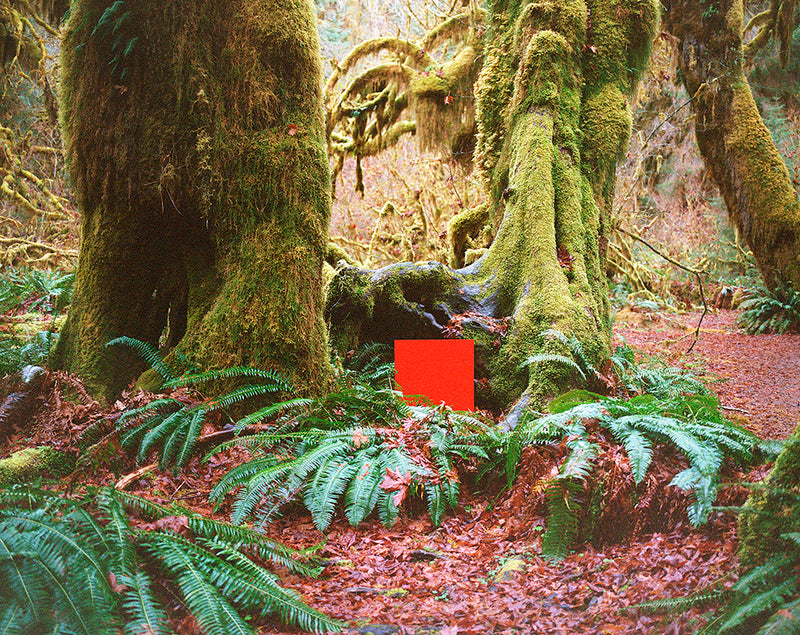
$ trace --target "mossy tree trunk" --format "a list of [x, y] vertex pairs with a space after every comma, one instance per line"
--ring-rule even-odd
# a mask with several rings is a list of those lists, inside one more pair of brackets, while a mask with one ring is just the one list
[[757, 109], [745, 75], [742, 40], [743, 14], [742, 0], [664, 0], [664, 27], [679, 40], [679, 63], [683, 84], [693, 98], [692, 105], [696, 118], [695, 129], [699, 148], [713, 178], [725, 198], [729, 216], [751, 249], [767, 286], [773, 288], [780, 282], [788, 283], [796, 290], [800, 289], [800, 205], [787, 169]]
[[61, 91], [63, 129], [71, 175], [82, 213], [82, 243], [72, 307], [57, 349], [57, 364], [82, 376], [95, 391], [111, 398], [143, 370], [128, 353], [104, 349], [105, 342], [122, 335], [169, 347], [203, 369], [242, 364], [277, 369], [287, 374], [302, 390], [322, 389], [328, 378], [327, 340], [324, 326], [321, 271], [328, 234], [330, 186], [321, 105], [321, 69], [314, 11], [308, 0], [192, 0], [176, 3], [147, 0], [78, 0], [73, 3], [63, 45]]
[[342, 266], [332, 284], [327, 310], [334, 345], [344, 349], [361, 341], [443, 337], [455, 333], [476, 340], [478, 380], [477, 404], [501, 409], [516, 403], [507, 420], [511, 425], [526, 405], [554, 394], [575, 380], [566, 366], [522, 365], [526, 358], [540, 352], [568, 353], [557, 340], [538, 335], [549, 328], [577, 337], [588, 362], [599, 365], [610, 353], [610, 319], [604, 265], [617, 162], [626, 152], [631, 120], [628, 98], [647, 62], [658, 21], [658, 4], [652, 0], [538, 0], [528, 3], [498, 0], [489, 3], [483, 65], [476, 89], [478, 134], [475, 161], [491, 193], [491, 212], [497, 235], [485, 256], [468, 268], [453, 270], [437, 263], [393, 265], [373, 273]]
[[742, 565], [748, 568], [759, 564], [774, 554], [792, 549], [792, 544], [781, 535], [800, 531], [800, 425], [787, 440], [770, 473], [763, 483], [763, 488], [755, 489], [748, 499], [746, 505], [739, 518], [739, 532], [741, 541], [739, 549], [739, 555]]

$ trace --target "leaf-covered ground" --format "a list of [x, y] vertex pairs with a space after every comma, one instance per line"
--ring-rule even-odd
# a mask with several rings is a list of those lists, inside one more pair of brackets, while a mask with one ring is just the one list
[[[458, 512], [447, 516], [440, 527], [434, 527], [424, 514], [406, 513], [391, 530], [371, 521], [353, 529], [340, 518], [323, 536], [303, 510], [292, 510], [265, 528], [269, 534], [290, 546], [313, 549], [325, 566], [320, 579], [301, 579], [284, 572], [284, 582], [299, 591], [311, 605], [349, 623], [354, 633], [694, 633], [716, 607], [712, 602], [681, 615], [657, 615], [629, 607], [638, 603], [685, 596], [713, 587], [727, 587], [737, 580], [735, 518], [716, 512], [707, 526], [696, 530], [681, 518], [685, 501], [662, 501], [663, 528], [655, 533], [647, 529], [620, 543], [580, 546], [562, 562], [550, 562], [538, 557], [545, 520], [534, 477], [523, 468], [514, 490], [500, 495], [496, 486], [464, 488]], [[673, 360], [718, 381], [714, 385], [725, 407], [762, 436], [787, 436], [800, 415], [800, 335], [747, 336], [735, 328], [735, 313], [723, 311], [704, 318], [699, 340], [689, 355], [682, 354], [690, 347], [699, 315], [623, 314], [615, 335], [637, 349], [673, 355]], [[233, 450], [202, 464], [195, 458], [182, 474], [162, 473], [155, 468], [140, 470], [129, 457], [96, 456], [68, 486], [118, 483], [127, 475], [125, 488], [160, 502], [176, 501], [203, 513], [226, 518], [226, 509], [211, 510], [207, 492], [220, 475], [242, 458]], [[35, 405], [37, 425], [31, 430], [11, 436], [0, 450], [0, 457], [19, 447], [51, 443], [68, 448], [91, 421], [106, 419], [110, 426], [123, 409], [143, 404], [144, 396], [131, 395], [106, 410], [86, 399], [68, 378], [54, 374], [47, 381], [62, 383], [58, 390], [43, 391], [49, 401]], [[196, 623], [176, 612], [174, 626], [180, 635], [198, 634]], [[635, 510], [630, 516], [620, 512], [616, 530], [633, 529], [637, 522]], [[734, 487], [723, 490], [724, 503], [742, 502], [742, 489]], [[263, 624], [260, 633], [274, 635], [296, 632], [276, 624]], [[654, 465], [668, 481], [672, 467], [668, 457]], [[608, 455], [612, 465], [623, 468], [627, 460], [622, 453]], [[746, 478], [762, 478], [765, 467]], [[732, 472], [726, 476], [737, 481], [745, 476]], [[527, 456], [532, 467], [538, 457]], [[58, 395], [71, 395], [69, 402]]]

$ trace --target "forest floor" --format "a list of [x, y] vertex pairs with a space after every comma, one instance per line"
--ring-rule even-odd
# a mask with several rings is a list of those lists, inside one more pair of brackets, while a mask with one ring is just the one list
[[[273, 537], [295, 548], [313, 549], [326, 565], [319, 579], [302, 579], [278, 570], [285, 584], [298, 590], [312, 606], [350, 624], [350, 633], [398, 634], [565, 633], [695, 633], [717, 607], [713, 603], [680, 615], [656, 615], [631, 607], [641, 602], [687, 596], [705, 589], [729, 587], [737, 578], [735, 517], [717, 512], [703, 528], [692, 528], [686, 520], [669, 521], [660, 533], [639, 533], [613, 545], [583, 545], [560, 563], [539, 558], [545, 509], [532, 505], [518, 484], [511, 492], [497, 494], [499, 488], [462, 492], [459, 509], [435, 528], [427, 516], [407, 514], [390, 529], [371, 521], [352, 528], [341, 518], [322, 535], [302, 509], [291, 510], [265, 529]], [[645, 353], [669, 357], [671, 364], [686, 366], [712, 382], [725, 410], [763, 437], [786, 437], [800, 419], [800, 334], [750, 336], [735, 328], [736, 312], [718, 311], [703, 318], [698, 341], [687, 355], [700, 314], [637, 313], [626, 309], [620, 313], [614, 337]], [[202, 464], [196, 459], [179, 475], [152, 469], [126, 484], [128, 490], [163, 503], [176, 501], [204, 514], [224, 518], [225, 510], [213, 511], [207, 501], [209, 489], [237, 458], [227, 453]], [[36, 431], [12, 436], [0, 450], [2, 457], [18, 447], [73, 440], [90, 421], [114, 416], [94, 405], [78, 405], [55, 398], [38, 408]], [[126, 459], [112, 470], [103, 467], [82, 476], [70, 486], [79, 489], [86, 484], [109, 485], [137, 467]], [[724, 504], [742, 504], [743, 487], [723, 489]], [[189, 618], [173, 625], [180, 635], [198, 635], [197, 625]], [[281, 635], [298, 632], [275, 625], [263, 625], [260, 634]], [[766, 466], [748, 475], [732, 472], [725, 477], [734, 480], [763, 478]], [[133, 395], [111, 408], [117, 413], [137, 400]]]

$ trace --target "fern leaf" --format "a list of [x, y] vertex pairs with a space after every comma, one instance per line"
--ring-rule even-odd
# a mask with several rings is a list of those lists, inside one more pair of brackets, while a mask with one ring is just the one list
[[234, 525], [195, 514], [189, 513], [187, 517], [190, 530], [197, 536], [215, 540], [233, 545], [243, 545], [253, 548], [261, 559], [268, 560], [285, 567], [292, 572], [303, 576], [316, 577], [320, 571], [312, 565], [299, 560], [300, 555], [297, 551], [269, 538], [263, 533], [247, 527]]
[[763, 592], [752, 594], [746, 598], [746, 601], [737, 607], [720, 628], [720, 632], [732, 629], [742, 624], [749, 618], [761, 615], [773, 610], [784, 603], [786, 598], [797, 592], [798, 588], [797, 580], [790, 577], [777, 584], [772, 585]]
[[238, 420], [235, 425], [235, 430], [237, 433], [249, 426], [269, 418], [276, 414], [294, 411], [307, 407], [312, 403], [312, 400], [305, 398], [297, 398], [290, 400], [281, 402], [264, 407]]
[[123, 596], [121, 604], [126, 614], [125, 635], [138, 635], [145, 633], [156, 635], [169, 633], [169, 624], [167, 616], [158, 604], [150, 588], [151, 582], [148, 576], [142, 571], [136, 571], [132, 575], [120, 574], [117, 581], [127, 588]]
[[327, 462], [317, 470], [318, 478], [313, 479], [307, 487], [306, 506], [312, 514], [312, 518], [319, 531], [325, 531], [333, 518], [336, 506], [340, 498], [358, 465], [350, 456], [343, 459], [334, 459]]
[[126, 346], [134, 351], [160, 375], [164, 381], [171, 381], [177, 378], [175, 373], [163, 360], [155, 347], [149, 343], [125, 336], [113, 339], [105, 344], [106, 347], [122, 345]]
[[545, 492], [548, 511], [547, 527], [542, 540], [542, 557], [550, 559], [559, 560], [565, 558], [577, 535], [578, 529], [578, 513], [580, 505], [576, 498], [582, 490], [579, 483], [572, 480], [557, 479], [551, 481]]
[[619, 421], [610, 422], [610, 428], [615, 437], [626, 449], [635, 483], [641, 483], [648, 470], [652, 457], [652, 450], [650, 442], [641, 432]]
[[757, 635], [796, 635], [800, 630], [800, 598], [783, 605], [764, 625], [758, 632]]
[[443, 493], [441, 484], [425, 483], [425, 490], [429, 513], [432, 521], [435, 526], [439, 526], [446, 510], [447, 505], [445, 497]]
[[166, 438], [185, 423], [186, 414], [186, 410], [182, 408], [168, 416], [156, 426], [148, 431], [143, 438], [137, 455], [138, 461], [143, 461], [153, 446]]
[[203, 427], [205, 421], [206, 409], [203, 407], [198, 407], [192, 416], [188, 426], [185, 439], [182, 446], [175, 459], [175, 465], [178, 467], [184, 467], [191, 457]]
[[292, 387], [285, 378], [277, 372], [246, 367], [230, 367], [222, 369], [213, 370], [172, 379], [165, 384], [165, 388], [174, 388], [184, 386], [190, 386], [222, 379], [228, 379], [244, 377], [271, 382], [267, 385], [272, 392], [286, 392], [291, 391]]
[[208, 410], [214, 410], [223, 409], [240, 402], [257, 397], [276, 392], [283, 389], [273, 384], [262, 384], [260, 385], [248, 385], [232, 391], [213, 400], [208, 405]]
[[253, 635], [254, 631], [237, 613], [216, 587], [202, 572], [196, 559], [191, 552], [192, 545], [178, 536], [150, 532], [142, 540], [147, 549], [165, 563], [173, 575], [188, 608], [192, 611], [203, 630], [211, 635]]
[[372, 453], [364, 453], [359, 457], [364, 461], [357, 466], [352, 479], [345, 495], [346, 511], [346, 516], [352, 526], [356, 526], [366, 518], [374, 509], [377, 501], [384, 472], [383, 461]]
[[537, 364], [559, 364], [568, 367], [577, 373], [583, 381], [587, 381], [586, 375], [582, 368], [572, 359], [564, 355], [544, 353], [529, 356], [520, 366], [525, 366]]
[[234, 592], [246, 599], [245, 604], [250, 607], [261, 610], [261, 615], [276, 612], [286, 621], [296, 624], [305, 630], [319, 633], [342, 630], [342, 624], [315, 610], [304, 603], [296, 592], [281, 588], [275, 577], [230, 546], [212, 540], [205, 543], [228, 561], [228, 571], [224, 574], [220, 567], [214, 572], [218, 575], [229, 575], [233, 579], [229, 593]]

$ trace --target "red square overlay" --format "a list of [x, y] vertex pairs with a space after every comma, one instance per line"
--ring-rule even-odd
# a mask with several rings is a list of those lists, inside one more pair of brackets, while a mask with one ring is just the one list
[[[434, 406], [443, 402], [456, 410], [474, 410], [474, 341], [463, 339], [443, 339], [441, 340], [395, 340], [394, 345], [396, 382], [404, 394], [407, 402], [411, 404], [425, 403], [427, 398]], [[426, 399], [413, 398], [420, 395]]]

